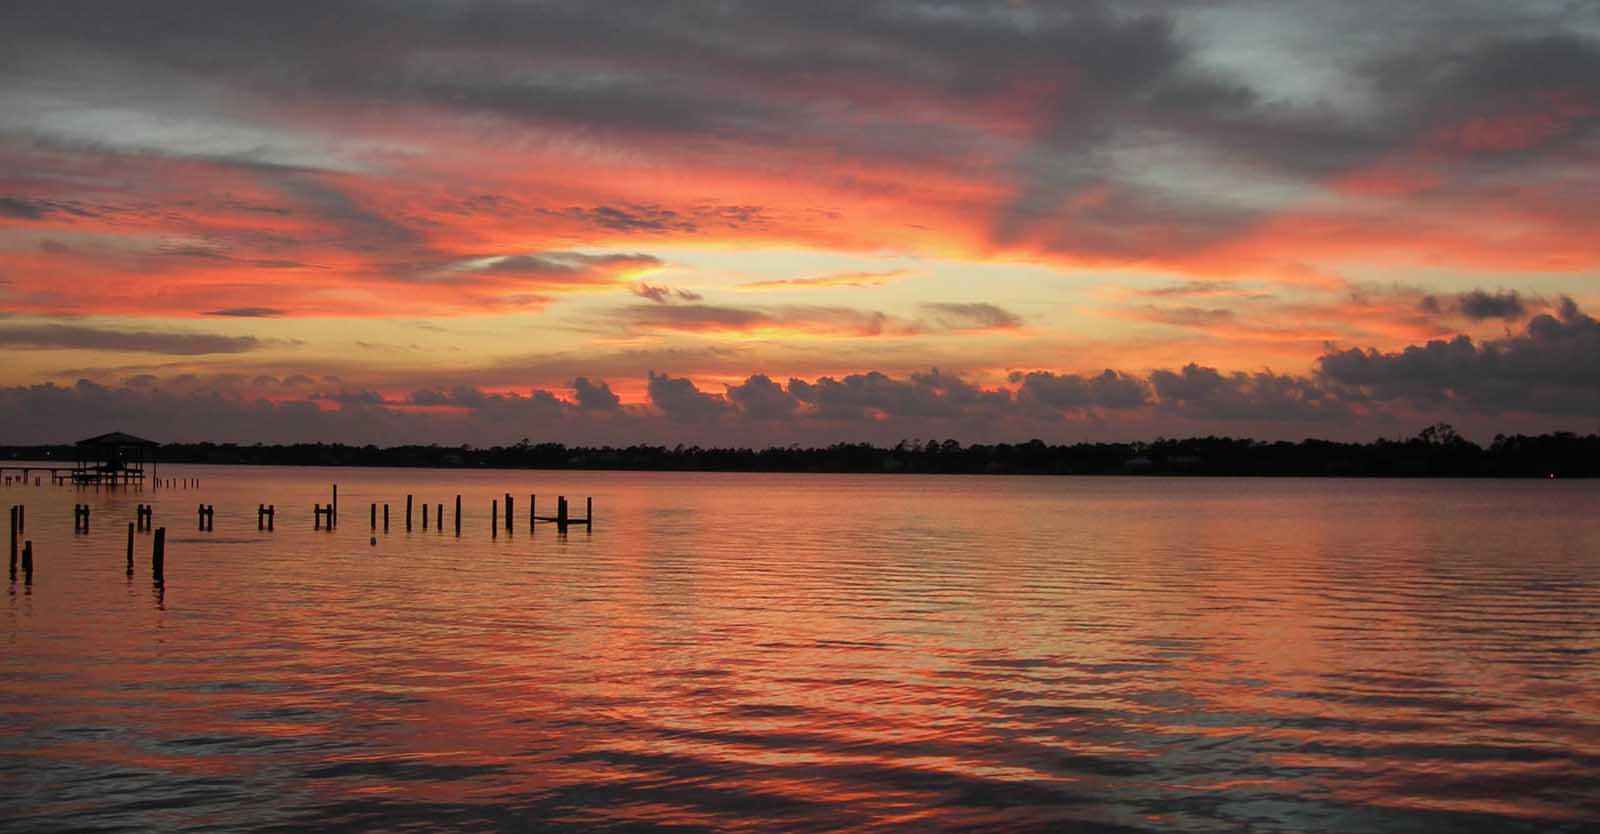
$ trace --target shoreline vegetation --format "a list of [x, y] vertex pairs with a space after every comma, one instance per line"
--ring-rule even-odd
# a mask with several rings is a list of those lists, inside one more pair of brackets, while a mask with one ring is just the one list
[[[360, 446], [340, 444], [288, 444], [174, 443], [162, 445], [157, 455], [161, 464], [287, 465], [314, 466], [833, 473], [1360, 477], [1600, 477], [1600, 434], [1499, 435], [1486, 447], [1464, 439], [1447, 424], [1437, 424], [1406, 440], [1381, 439], [1366, 443], [1315, 440], [1265, 442], [1231, 437], [1159, 438], [1152, 442], [1050, 444], [1035, 439], [1026, 443], [963, 445], [953, 440], [906, 440], [891, 448], [862, 443], [839, 443], [824, 447], [712, 448], [677, 446], [580, 447], [524, 440], [514, 445], [483, 448], [432, 445]], [[0, 460], [74, 461], [72, 444], [51, 445], [0, 445]]]

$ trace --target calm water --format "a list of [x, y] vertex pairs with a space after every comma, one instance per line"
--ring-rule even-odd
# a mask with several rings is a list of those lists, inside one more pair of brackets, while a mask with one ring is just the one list
[[[982, 478], [165, 467], [163, 475], [202, 477], [202, 488], [119, 494], [46, 487], [5, 488], [4, 504], [24, 503], [37, 566], [32, 587], [13, 581], [0, 617], [0, 828], [9, 831], [1108, 831], [1415, 832], [1596, 831], [1600, 806], [1600, 483]], [[153, 588], [145, 533], [132, 579], [124, 575], [125, 526], [137, 501], [152, 501], [169, 538], [165, 589]], [[528, 493], [550, 511], [555, 493], [596, 497], [594, 532], [527, 531]], [[435, 504], [465, 495], [464, 535], [403, 529], [404, 494]], [[489, 501], [507, 491], [518, 494], [516, 531], [489, 536]], [[310, 506], [341, 484], [338, 532], [313, 532]], [[367, 505], [389, 501], [392, 529], [369, 545]], [[72, 504], [93, 505], [91, 534], [72, 533]], [[278, 505], [276, 532], [256, 532], [256, 504]], [[216, 505], [215, 533], [196, 532], [195, 505]]]

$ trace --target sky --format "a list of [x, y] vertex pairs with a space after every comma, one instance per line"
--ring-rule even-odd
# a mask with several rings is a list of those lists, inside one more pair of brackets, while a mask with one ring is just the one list
[[118, 429], [166, 441], [496, 444], [531, 442], [751, 446], [951, 438], [964, 442], [1122, 440], [1224, 433], [1269, 439], [1398, 437], [1446, 420], [1480, 443], [1501, 432], [1600, 431], [1600, 3], [1575, 0], [1412, 2], [1249, 0], [1078, 2], [532, 2], [445, 0], [106, 3], [57, 0], [0, 4], [0, 443], [58, 442]]

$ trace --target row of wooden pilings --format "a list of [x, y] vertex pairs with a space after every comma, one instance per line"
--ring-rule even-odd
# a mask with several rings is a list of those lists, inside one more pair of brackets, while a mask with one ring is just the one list
[[[582, 519], [570, 515], [567, 498], [558, 495], [556, 514], [551, 516], [539, 516], [536, 511], [536, 494], [530, 494], [529, 507], [529, 526], [530, 532], [538, 523], [553, 523], [562, 531], [573, 525], [580, 525], [592, 530], [593, 510], [592, 497], [586, 498], [586, 514]], [[333, 484], [329, 504], [314, 503], [314, 529], [335, 529], [338, 518], [338, 485]], [[407, 532], [413, 531], [417, 504], [414, 494], [407, 494], [405, 501], [404, 525]], [[510, 534], [514, 525], [514, 497], [507, 492], [504, 496], [505, 516], [505, 530]], [[459, 537], [462, 527], [462, 496], [458, 494], [454, 498], [454, 533]], [[491, 500], [491, 534], [497, 536], [500, 528], [500, 500]], [[442, 532], [445, 525], [445, 504], [436, 503], [432, 517], [436, 528]], [[372, 531], [380, 530], [379, 502], [369, 504], [369, 524]], [[422, 530], [430, 529], [430, 505], [425, 501], [420, 503], [420, 518]], [[390, 505], [386, 502], [381, 505], [381, 529], [386, 532], [390, 529]]]
[[[90, 528], [91, 507], [87, 504], [74, 504], [74, 533], [89, 534]], [[214, 530], [215, 505], [199, 504], [197, 514], [199, 531]], [[150, 531], [153, 521], [153, 509], [150, 505], [142, 504], [137, 505], [135, 524], [140, 531]]]
[[[16, 581], [20, 569], [26, 586], [32, 586], [34, 569], [33, 544], [31, 540], [22, 540], [19, 554], [19, 540], [25, 533], [25, 505], [12, 505], [9, 514], [9, 576], [12, 581]], [[126, 571], [130, 578], [134, 572], [134, 542], [136, 529], [149, 530], [152, 517], [150, 507], [140, 504], [137, 509], [136, 521], [127, 523]], [[151, 555], [152, 575], [158, 585], [164, 582], [165, 527], [154, 529]], [[75, 505], [75, 524], [82, 524], [74, 532], [88, 532], [88, 505]], [[204, 516], [210, 518], [210, 511]]]
[[[21, 538], [25, 533], [25, 506], [19, 504], [10, 507], [9, 573], [14, 582], [20, 569], [26, 585], [31, 585], [33, 576], [33, 542]], [[593, 498], [586, 498], [586, 514], [581, 518], [571, 516], [566, 496], [557, 496], [555, 515], [543, 516], [537, 515], [537, 494], [529, 494], [529, 531], [541, 523], [555, 524], [562, 533], [571, 525], [580, 525], [592, 530]], [[132, 576], [134, 561], [134, 540], [136, 531], [153, 531], [153, 506], [141, 503], [136, 506], [136, 519], [127, 525], [127, 572]], [[158, 583], [164, 582], [165, 527], [154, 528], [151, 560], [153, 576]], [[337, 524], [337, 485], [334, 485], [330, 504], [314, 504], [314, 526], [321, 530], [324, 520], [330, 532]], [[89, 533], [91, 509], [89, 504], [74, 504], [74, 533]], [[200, 504], [197, 511], [198, 530], [214, 531], [215, 505]], [[258, 504], [258, 530], [273, 530], [275, 505]], [[514, 529], [514, 497], [507, 492], [503, 497], [505, 510], [504, 521], [505, 530], [509, 535]], [[500, 500], [491, 500], [491, 536], [498, 536], [500, 525]], [[462, 527], [462, 497], [457, 494], [454, 503], [454, 532], [459, 537]], [[408, 533], [413, 529], [414, 494], [406, 496], [405, 528]], [[439, 502], [435, 507], [436, 528], [443, 532], [446, 505]], [[429, 504], [424, 501], [421, 506], [422, 529], [430, 529]], [[375, 532], [379, 525], [378, 505], [375, 501], [370, 507], [370, 522]], [[383, 503], [382, 530], [388, 532], [390, 515], [389, 504]]]
[[[530, 533], [538, 523], [553, 523], [563, 532], [569, 525], [579, 525], [592, 529], [593, 510], [592, 497], [586, 499], [586, 515], [582, 518], [570, 516], [567, 498], [558, 495], [556, 515], [539, 517], [536, 510], [536, 494], [529, 494], [529, 525]], [[512, 532], [515, 524], [514, 497], [507, 492], [504, 496], [504, 526], [507, 533]], [[500, 499], [491, 500], [491, 536], [497, 536], [500, 529]], [[405, 531], [412, 532], [415, 506], [414, 495], [407, 494], [405, 506]], [[454, 497], [454, 534], [461, 535], [462, 512], [462, 499], [459, 494]], [[371, 530], [379, 530], [379, 504], [371, 503], [369, 513]], [[437, 529], [442, 532], [445, 522], [445, 504], [434, 504]], [[426, 530], [430, 528], [429, 503], [421, 502], [421, 529]], [[382, 530], [387, 532], [390, 525], [390, 506], [385, 502], [382, 506]]]

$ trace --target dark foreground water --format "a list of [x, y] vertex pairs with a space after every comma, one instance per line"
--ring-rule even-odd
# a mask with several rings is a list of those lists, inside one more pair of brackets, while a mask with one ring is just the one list
[[[201, 489], [111, 493], [45, 487], [5, 488], [2, 503], [25, 503], [38, 566], [31, 587], [15, 580], [0, 612], [0, 823], [4, 831], [1087, 831], [1422, 832], [1596, 831], [1600, 814], [1600, 483], [1099, 479], [169, 468], [163, 474], [202, 477]], [[143, 533], [133, 577], [124, 575], [125, 526], [138, 502], [152, 500], [169, 537], [165, 588], [153, 587]], [[556, 492], [597, 499], [593, 533], [527, 529], [527, 494], [552, 510]], [[402, 527], [406, 492], [435, 505], [465, 495], [464, 535]], [[312, 531], [311, 507], [338, 480], [342, 523], [335, 533]], [[509, 490], [518, 495], [515, 531], [489, 536], [489, 500]], [[368, 503], [391, 502], [391, 530], [369, 545]], [[278, 505], [276, 532], [256, 532], [256, 504]], [[93, 506], [90, 534], [72, 533], [72, 504]], [[215, 532], [196, 532], [195, 505], [216, 505]]]

